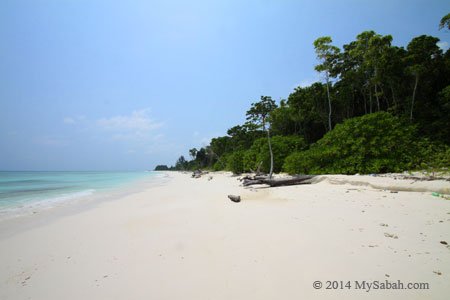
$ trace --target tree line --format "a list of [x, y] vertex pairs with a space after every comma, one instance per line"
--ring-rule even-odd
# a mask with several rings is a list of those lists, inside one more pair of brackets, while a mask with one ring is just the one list
[[[247, 122], [229, 129], [226, 136], [213, 138], [207, 147], [189, 149], [190, 160], [180, 157], [170, 169], [179, 170], [206, 169], [230, 170], [236, 173], [254, 170], [261, 164], [261, 169], [268, 173], [284, 171], [291, 173], [361, 173], [403, 171], [407, 169], [450, 165], [450, 51], [443, 52], [438, 45], [439, 38], [423, 35], [413, 38], [405, 48], [392, 45], [392, 35], [379, 35], [373, 31], [364, 31], [356, 36], [356, 40], [344, 45], [342, 49], [334, 45], [331, 36], [319, 37], [313, 44], [319, 63], [314, 69], [323, 75], [323, 82], [318, 82], [306, 87], [298, 87], [286, 98], [277, 103], [269, 96], [262, 96], [258, 102], [253, 103], [246, 114]], [[450, 13], [441, 20], [440, 29], [450, 30]]]

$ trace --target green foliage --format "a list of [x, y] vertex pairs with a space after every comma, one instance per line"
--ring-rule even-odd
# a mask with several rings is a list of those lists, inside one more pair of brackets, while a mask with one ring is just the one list
[[[325, 75], [326, 84], [316, 83], [306, 87], [299, 87], [277, 106], [276, 102], [267, 96], [262, 96], [260, 101], [253, 104], [246, 114], [247, 123], [229, 128], [226, 136], [214, 138], [209, 145], [199, 150], [194, 148], [189, 152], [192, 160], [179, 159], [173, 169], [213, 168], [217, 171], [225, 167], [238, 173], [256, 168], [259, 162], [263, 161], [262, 169], [267, 172], [270, 159], [267, 139], [268, 135], [280, 136], [273, 139], [272, 145], [276, 172], [280, 171], [284, 159], [284, 169], [292, 173], [362, 173], [396, 171], [412, 168], [434, 168], [447, 165], [450, 141], [450, 51], [443, 52], [437, 45], [439, 38], [423, 35], [412, 39], [407, 48], [392, 46], [392, 37], [379, 35], [373, 31], [365, 31], [356, 36], [355, 40], [343, 45], [342, 50], [332, 45], [332, 37], [321, 37], [314, 42], [314, 48], [320, 63], [314, 68]], [[303, 144], [292, 154], [292, 142], [284, 140], [292, 135], [303, 138], [307, 144], [315, 143], [309, 150], [301, 152]], [[448, 28], [450, 13], [441, 20], [440, 28]], [[336, 129], [324, 135], [336, 123]], [[401, 125], [400, 120], [407, 120], [407, 125]], [[386, 113], [371, 114], [377, 112], [388, 111], [392, 116]], [[335, 78], [332, 83], [328, 78]]]
[[[285, 158], [292, 153], [305, 149], [307, 145], [303, 138], [296, 136], [272, 136], [271, 141], [274, 157], [274, 172], [281, 172]], [[267, 138], [261, 138], [256, 140], [250, 149], [245, 152], [243, 159], [243, 167], [245, 171], [249, 171], [251, 169], [255, 170], [260, 162], [262, 162], [261, 171], [268, 172], [270, 168], [270, 156]]]
[[177, 161], [175, 165], [175, 169], [178, 170], [183, 170], [187, 169], [188, 165], [188, 163], [185, 159], [184, 156], [180, 156], [180, 157]]
[[331, 37], [325, 36], [326, 37], [321, 37], [315, 40], [313, 43], [317, 57], [322, 63], [322, 64], [315, 66], [315, 70], [319, 72], [323, 72], [324, 71], [329, 72], [334, 59], [340, 51], [338, 47], [331, 45], [332, 41]]
[[252, 103], [251, 107], [246, 114], [248, 122], [251, 125], [261, 126], [265, 131], [265, 126], [269, 116], [270, 112], [277, 108], [276, 102], [270, 98], [272, 97], [266, 96], [261, 96], [261, 102]]
[[218, 160], [218, 162], [217, 160], [213, 166], [213, 171], [220, 171], [225, 169], [221, 161]]
[[426, 169], [437, 170], [443, 168], [450, 168], [450, 147], [438, 142], [431, 142], [426, 139], [422, 139], [419, 143], [419, 151], [420, 151], [418, 155], [420, 158], [419, 162], [416, 167], [420, 169]]
[[441, 29], [445, 28], [449, 30], [450, 30], [450, 13], [448, 13], [448, 14], [444, 16], [441, 20], [439, 25], [439, 29]]
[[231, 138], [232, 137], [226, 136], [222, 137], [212, 138], [210, 145], [212, 151], [218, 156], [222, 156], [224, 153], [232, 151]]
[[[321, 138], [326, 133], [328, 124], [328, 113], [327, 94], [325, 85], [318, 83], [314, 83], [313, 85], [304, 88], [300, 87], [296, 88], [294, 92], [289, 95], [287, 102], [288, 105], [291, 109], [290, 116], [294, 123], [296, 133], [304, 137], [308, 143], [314, 142]], [[278, 127], [278, 125], [273, 125], [274, 129]], [[274, 121], [279, 120], [276, 117]]]
[[169, 170], [168, 166], [166, 165], [157, 165], [154, 170], [157, 171]]
[[227, 169], [235, 174], [239, 174], [243, 172], [244, 171], [243, 166], [243, 161], [244, 151], [242, 150], [237, 150], [232, 153], [232, 154], [228, 156], [227, 161]]
[[399, 119], [385, 112], [378, 112], [360, 117], [349, 119], [338, 125], [308, 150], [303, 152], [293, 154], [287, 158], [284, 166], [285, 170], [292, 174], [321, 174], [325, 173], [332, 174], [339, 173], [343, 174], [366, 173], [399, 172], [410, 168], [416, 165], [418, 161], [418, 144], [414, 142], [415, 138], [415, 127], [402, 124]]

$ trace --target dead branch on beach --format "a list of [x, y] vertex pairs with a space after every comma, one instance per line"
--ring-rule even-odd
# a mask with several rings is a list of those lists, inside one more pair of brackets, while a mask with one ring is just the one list
[[247, 176], [245, 176], [249, 178], [244, 178], [243, 181], [243, 186], [247, 186], [259, 184], [266, 184], [272, 187], [305, 184], [309, 184], [311, 183], [310, 179], [314, 178], [316, 176], [308, 175], [298, 175], [296, 176], [288, 178], [272, 179], [271, 179], [267, 176], [255, 176], [252, 178]]
[[203, 175], [205, 175], [209, 173], [210, 172], [204, 172], [199, 169], [193, 172], [191, 177], [194, 178], [199, 178]]

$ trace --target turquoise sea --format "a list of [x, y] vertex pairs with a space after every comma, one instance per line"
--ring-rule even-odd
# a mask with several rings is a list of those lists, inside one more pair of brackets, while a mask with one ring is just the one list
[[158, 177], [162, 172], [134, 171], [108, 172], [86, 171], [71, 172], [49, 171], [0, 171], [0, 215], [10, 212], [32, 207], [50, 205], [58, 202], [65, 201], [91, 195], [98, 192], [123, 188], [139, 181]]

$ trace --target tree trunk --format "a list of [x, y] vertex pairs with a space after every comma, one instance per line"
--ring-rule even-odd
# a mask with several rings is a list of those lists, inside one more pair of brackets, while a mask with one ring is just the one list
[[386, 103], [387, 107], [388, 110], [390, 107], [389, 101], [387, 96], [386, 95], [382, 86], [381, 84], [380, 87], [381, 91]]
[[327, 92], [329, 108], [328, 120], [329, 126], [329, 131], [333, 130], [332, 129], [331, 120], [332, 109], [331, 104], [331, 102], [329, 90], [329, 78], [328, 71], [326, 71], [326, 82]]
[[376, 59], [376, 55], [375, 58], [375, 69], [374, 67], [375, 73], [375, 94], [377, 102], [377, 106], [379, 112], [380, 110], [380, 104], [378, 95], [377, 86], [377, 74]]
[[362, 97], [363, 95], [364, 105], [364, 114], [367, 114], [367, 102], [366, 98], [365, 91], [361, 89]]
[[417, 73], [416, 77], [413, 93], [411, 106], [410, 115], [410, 119], [412, 122], [413, 115], [413, 111], [415, 99], [416, 91], [418, 83], [419, 77], [419, 76]]
[[375, 92], [377, 103], [377, 107], [379, 112], [380, 110], [380, 104], [378, 94], [377, 88], [377, 84], [375, 84]]
[[392, 84], [390, 84], [391, 91], [392, 95], [392, 100], [393, 98], [394, 105], [397, 105], [397, 102], [395, 98], [394, 90], [392, 86]]
[[267, 129], [268, 139], [269, 146], [271, 161], [269, 177], [270, 179], [272, 178], [273, 170], [273, 153], [271, 145], [270, 136], [270, 128]]
[[369, 85], [369, 113], [372, 113], [372, 91]]

